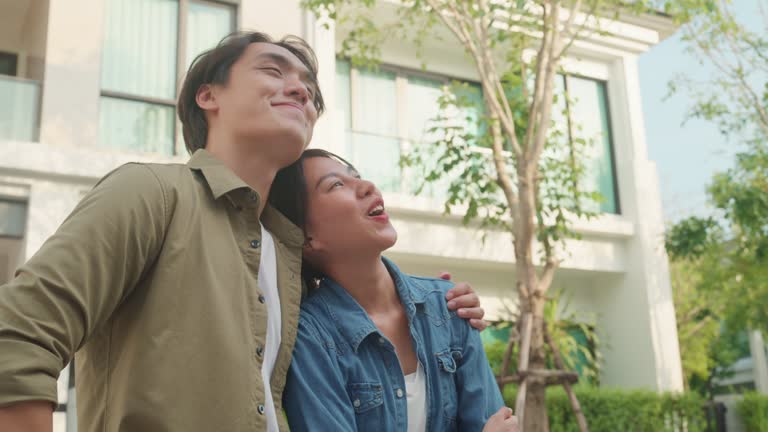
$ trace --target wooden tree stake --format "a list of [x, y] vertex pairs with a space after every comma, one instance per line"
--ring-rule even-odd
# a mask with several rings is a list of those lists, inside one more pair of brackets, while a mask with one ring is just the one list
[[[588, 428], [586, 420], [579, 403], [572, 389], [571, 384], [567, 381], [563, 380], [561, 383], [570, 401], [577, 420], [580, 432], [588, 432]], [[565, 367], [559, 352], [550, 335], [548, 330], [548, 326], [544, 322], [544, 337], [546, 342], [551, 349], [556, 367], [562, 371], [565, 371]]]
[[[532, 332], [532, 318], [530, 313], [525, 313], [522, 318], [522, 335], [519, 359], [518, 370], [519, 372], [528, 370], [529, 357]], [[524, 411], [527, 388], [527, 375], [524, 375], [520, 384], [516, 400], [515, 411], [520, 427], [520, 431], [523, 432], [524, 418]]]

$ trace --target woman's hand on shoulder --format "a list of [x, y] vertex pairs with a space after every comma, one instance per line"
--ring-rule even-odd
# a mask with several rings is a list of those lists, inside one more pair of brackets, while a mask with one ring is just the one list
[[[469, 321], [470, 325], [480, 331], [484, 330], [489, 325], [483, 318], [485, 313], [480, 304], [479, 298], [470, 285], [465, 282], [457, 282], [455, 286], [446, 293], [446, 300], [448, 300], [448, 309], [457, 312], [458, 316]], [[449, 273], [444, 272], [437, 277], [446, 280], [452, 279]]]

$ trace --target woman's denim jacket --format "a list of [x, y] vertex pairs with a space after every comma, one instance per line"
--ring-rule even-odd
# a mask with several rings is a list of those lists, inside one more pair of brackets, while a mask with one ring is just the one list
[[[302, 304], [297, 340], [282, 402], [292, 431], [407, 431], [407, 415], [404, 377], [393, 345], [383, 336], [363, 309], [346, 290], [327, 278]], [[427, 406], [427, 431], [481, 431], [487, 419], [504, 404], [484, 351], [479, 334], [466, 321], [447, 309], [445, 294], [452, 284], [443, 280], [410, 276], [402, 273], [391, 261], [384, 259], [409, 320], [410, 331], [418, 359], [426, 374]]]

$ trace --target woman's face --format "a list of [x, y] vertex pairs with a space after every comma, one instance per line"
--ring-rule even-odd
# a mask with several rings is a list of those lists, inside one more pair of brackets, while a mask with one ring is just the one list
[[304, 249], [309, 259], [316, 257], [324, 261], [345, 256], [361, 256], [380, 253], [394, 245], [397, 238], [397, 233], [390, 223], [380, 192], [373, 183], [362, 179], [356, 171], [331, 158], [323, 157], [312, 157], [304, 160], [303, 167], [307, 187], [306, 229], [308, 240], [308, 247]]

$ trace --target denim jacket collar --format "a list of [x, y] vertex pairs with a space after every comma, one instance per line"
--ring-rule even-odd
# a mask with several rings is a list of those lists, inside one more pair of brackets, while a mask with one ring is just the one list
[[[330, 307], [327, 309], [329, 314], [352, 348], [356, 353], [363, 340], [373, 333], [380, 334], [378, 329], [363, 308], [343, 287], [329, 278], [324, 278], [317, 292]], [[429, 291], [420, 286], [415, 282], [410, 282], [393, 262], [382, 256], [383, 261], [392, 277], [401, 302], [405, 308], [409, 321], [412, 322], [418, 305], [426, 302], [426, 295]]]

